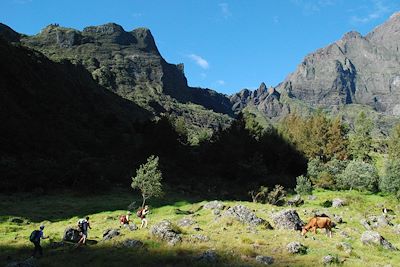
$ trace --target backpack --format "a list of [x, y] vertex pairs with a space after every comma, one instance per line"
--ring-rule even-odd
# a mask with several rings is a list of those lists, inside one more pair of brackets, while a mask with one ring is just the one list
[[139, 216], [139, 219], [142, 215], [142, 213], [143, 209], [139, 209], [136, 214], [138, 218]]
[[121, 215], [119, 219], [120, 219], [120, 223], [124, 224], [128, 223], [128, 220], [127, 220], [125, 215]]
[[39, 233], [40, 231], [38, 230], [34, 230], [30, 235], [29, 240], [32, 242], [37, 242], [38, 240]]

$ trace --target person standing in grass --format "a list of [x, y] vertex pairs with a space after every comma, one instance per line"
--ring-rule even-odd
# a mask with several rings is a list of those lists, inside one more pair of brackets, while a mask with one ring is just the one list
[[86, 242], [88, 234], [88, 229], [92, 229], [89, 222], [89, 217], [84, 218], [86, 219], [80, 219], [78, 222], [78, 226], [80, 230], [80, 232], [81, 238], [77, 244], [77, 246], [83, 245], [87, 243]]
[[147, 221], [146, 216], [149, 212], [149, 208], [147, 204], [143, 209], [141, 209], [137, 212], [138, 218], [139, 216], [141, 220], [141, 224], [140, 228], [147, 228]]
[[129, 225], [130, 221], [129, 217], [131, 214], [132, 213], [128, 211], [126, 215], [121, 215], [120, 218], [120, 224], [123, 226]]
[[45, 237], [43, 233], [44, 227], [44, 225], [40, 225], [40, 230], [35, 230], [31, 233], [30, 237], [30, 241], [34, 244], [34, 250], [32, 256], [35, 257], [38, 252], [39, 254], [39, 256], [43, 256], [43, 250], [40, 244], [41, 239], [46, 239], [49, 237]]

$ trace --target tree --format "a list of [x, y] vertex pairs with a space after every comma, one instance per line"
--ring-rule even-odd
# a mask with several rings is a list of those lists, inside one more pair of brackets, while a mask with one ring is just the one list
[[369, 154], [372, 149], [372, 138], [371, 133], [373, 126], [372, 121], [368, 118], [364, 112], [360, 112], [355, 122], [354, 127], [354, 131], [349, 137], [349, 145], [350, 149], [353, 159], [357, 159], [368, 162], [372, 159]]
[[161, 181], [162, 179], [162, 174], [158, 167], [159, 158], [152, 155], [147, 159], [147, 163], [140, 165], [139, 169], [136, 172], [136, 176], [132, 178], [132, 182], [131, 187], [134, 189], [139, 189], [141, 192], [143, 200], [142, 205], [142, 209], [145, 205], [146, 200], [152, 197], [160, 197], [163, 193]]
[[400, 157], [400, 124], [399, 124], [395, 126], [392, 131], [388, 141], [388, 148], [389, 158], [392, 159], [399, 159]]
[[381, 191], [388, 193], [396, 193], [400, 191], [400, 159], [392, 159], [386, 164], [385, 169], [385, 175], [382, 176], [379, 182], [379, 187]]
[[302, 175], [296, 178], [297, 184], [295, 188], [295, 192], [300, 195], [311, 195], [313, 190], [311, 182], [308, 178]]
[[364, 190], [368, 190], [374, 193], [377, 189], [378, 181], [378, 175], [375, 167], [368, 163], [364, 162], [360, 160], [352, 160], [347, 166], [343, 172], [338, 176], [337, 180], [337, 184], [340, 188], [345, 189], [351, 189], [349, 190], [355, 189], [360, 191]]

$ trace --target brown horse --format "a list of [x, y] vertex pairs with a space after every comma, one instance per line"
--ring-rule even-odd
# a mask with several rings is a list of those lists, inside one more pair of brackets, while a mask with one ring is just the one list
[[331, 231], [332, 226], [332, 222], [330, 218], [328, 217], [313, 217], [302, 229], [301, 235], [302, 233], [303, 237], [310, 229], [316, 234], [317, 232], [316, 233], [317, 228], [325, 228], [327, 235], [329, 234], [330, 237], [332, 237], [332, 229]]

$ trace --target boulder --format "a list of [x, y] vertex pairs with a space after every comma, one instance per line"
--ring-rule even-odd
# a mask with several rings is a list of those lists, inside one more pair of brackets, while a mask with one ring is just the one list
[[287, 247], [288, 252], [292, 254], [306, 254], [307, 252], [307, 247], [302, 244], [299, 242], [292, 242], [288, 244]]
[[64, 241], [68, 241], [76, 243], [79, 242], [80, 238], [81, 238], [80, 233], [77, 229], [71, 227], [67, 227], [64, 232], [63, 239]]
[[334, 214], [333, 217], [333, 221], [338, 224], [339, 224], [343, 223], [343, 219], [340, 215]]
[[255, 213], [246, 207], [242, 205], [239, 205], [232, 207], [225, 211], [221, 216], [224, 217], [230, 217], [243, 223], [255, 226], [256, 225], [261, 225], [266, 223], [266, 221], [256, 216]]
[[221, 210], [217, 209], [213, 209], [212, 211], [213, 215], [217, 216], [221, 214]]
[[327, 255], [323, 257], [322, 262], [325, 265], [333, 264], [337, 264], [339, 263], [339, 259], [338, 256], [334, 255]]
[[130, 231], [134, 231], [139, 229], [138, 228], [137, 225], [133, 224], [124, 224], [123, 227], [130, 230]]
[[24, 223], [24, 219], [17, 217], [13, 217], [8, 220], [8, 221], [12, 223], [20, 224]]
[[296, 195], [295, 197], [287, 201], [287, 205], [290, 206], [297, 207], [304, 204], [304, 200], [302, 199], [300, 195]]
[[213, 250], [207, 250], [195, 258], [198, 261], [202, 261], [200, 262], [211, 264], [215, 264], [218, 260], [218, 254]]
[[337, 244], [336, 247], [338, 249], [343, 251], [348, 254], [350, 254], [352, 251], [352, 247], [349, 243], [343, 242], [341, 242]]
[[220, 201], [214, 200], [216, 201], [212, 201], [205, 204], [204, 207], [205, 209], [209, 209], [213, 210], [214, 209], [223, 210], [225, 207], [224, 203]]
[[150, 230], [150, 234], [162, 240], [167, 242], [170, 245], [174, 245], [182, 241], [182, 239], [180, 235], [180, 231], [174, 227], [172, 223], [168, 220], [164, 220], [159, 223], [152, 226]]
[[144, 243], [142, 241], [133, 239], [128, 239], [124, 240], [121, 244], [123, 247], [130, 248], [140, 248], [144, 247]]
[[274, 258], [269, 256], [265, 256], [260, 255], [256, 256], [256, 261], [261, 264], [268, 265], [270, 265], [274, 263]]
[[386, 249], [391, 250], [397, 250], [397, 248], [393, 246], [390, 242], [383, 238], [378, 232], [372, 231], [366, 231], [362, 234], [361, 238], [361, 242], [365, 245], [371, 245], [380, 246]]
[[196, 242], [206, 242], [210, 240], [211, 239], [207, 236], [200, 234], [194, 234], [190, 236], [191, 241]]
[[366, 230], [372, 230], [372, 228], [369, 223], [366, 219], [362, 219], [361, 218], [360, 223]]
[[291, 210], [286, 210], [273, 214], [272, 217], [273, 220], [276, 228], [280, 229], [284, 229], [301, 230], [301, 229], [304, 224], [300, 219], [298, 214], [296, 210], [290, 209]]
[[333, 199], [332, 202], [332, 207], [341, 207], [346, 205], [346, 202], [343, 200], [339, 198], [335, 198], [337, 199]]
[[317, 199], [318, 198], [314, 195], [309, 195], [308, 198], [308, 200], [312, 200], [312, 201]]
[[396, 224], [394, 227], [393, 231], [395, 232], [393, 233], [400, 235], [400, 224]]
[[196, 221], [195, 221], [190, 218], [184, 218], [180, 220], [177, 223], [177, 225], [181, 227], [185, 227], [190, 226], [196, 224]]
[[115, 237], [120, 235], [120, 231], [117, 229], [108, 229], [103, 232], [103, 240], [110, 240], [114, 238]]

